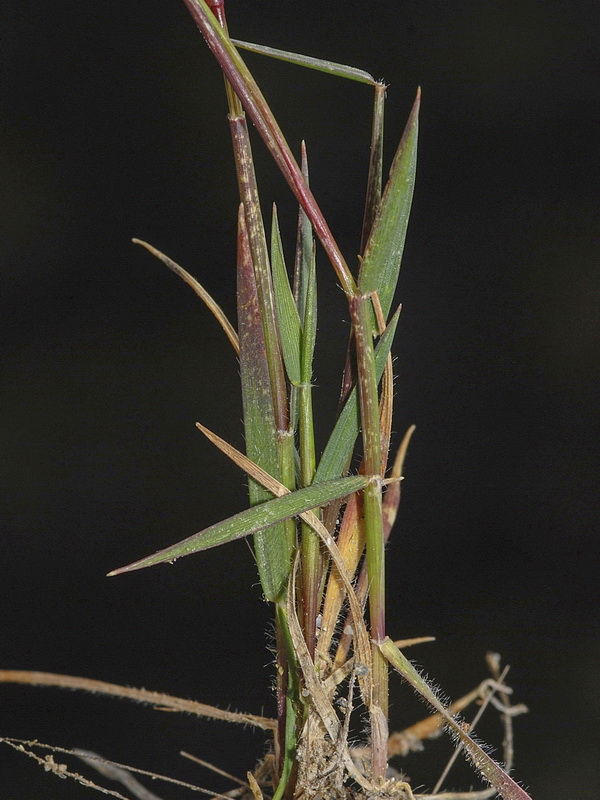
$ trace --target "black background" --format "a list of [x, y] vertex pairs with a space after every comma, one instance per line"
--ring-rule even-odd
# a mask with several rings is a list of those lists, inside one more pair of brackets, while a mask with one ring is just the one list
[[[182, 3], [153, 0], [39, 3], [23, 0], [2, 6], [2, 113], [0, 136], [2, 331], [1, 667], [61, 672], [142, 686], [234, 708], [272, 713], [268, 607], [262, 602], [250, 553], [244, 541], [164, 567], [107, 580], [105, 572], [180, 539], [245, 506], [244, 480], [193, 428], [197, 419], [242, 445], [236, 359], [220, 330], [190, 290], [129, 238], [146, 238], [198, 276], [234, 319], [235, 187], [220, 73]], [[511, 664], [515, 699], [532, 710], [516, 724], [517, 774], [536, 800], [598, 797], [597, 485], [599, 460], [598, 83], [597, 8], [592, 2], [260, 2], [230, 2], [231, 34], [360, 66], [389, 81], [386, 141], [389, 164], [418, 84], [424, 92], [417, 186], [398, 297], [404, 304], [397, 345], [396, 443], [410, 423], [418, 424], [407, 462], [401, 515], [389, 549], [389, 629], [392, 636], [436, 635], [413, 656], [455, 698], [485, 677], [484, 654], [494, 648]], [[264, 748], [260, 735], [79, 693], [0, 685], [0, 733], [91, 749], [113, 758], [223, 790], [230, 786], [178, 757], [183, 748], [242, 775]], [[366, 86], [247, 56], [294, 150], [307, 139], [314, 191], [345, 253], [355, 263], [367, 161], [371, 95]], [[315, 372], [320, 447], [331, 423], [348, 326], [342, 294], [322, 253], [319, 258], [321, 356]], [[80, 798], [90, 792], [48, 775], [7, 748], [0, 752], [0, 795], [11, 798]], [[287, 190], [257, 140], [264, 207], [277, 200], [290, 252], [295, 214]], [[450, 748], [441, 739], [403, 765], [416, 784], [431, 787]], [[407, 690], [393, 684], [392, 726], [402, 727], [426, 713]], [[469, 785], [471, 772], [458, 768], [448, 785]], [[483, 738], [501, 740], [491, 714]], [[189, 795], [153, 785], [165, 798]]]

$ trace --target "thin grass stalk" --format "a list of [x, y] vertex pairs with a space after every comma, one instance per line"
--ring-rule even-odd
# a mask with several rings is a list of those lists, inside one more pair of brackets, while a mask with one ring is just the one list
[[[364, 252], [380, 205], [382, 192], [383, 154], [384, 111], [386, 86], [378, 81], [375, 85], [369, 168], [360, 249], [361, 254]], [[353, 367], [354, 343], [354, 333], [350, 330], [339, 400], [339, 408], [342, 408], [355, 382]], [[325, 513], [326, 522], [330, 524], [335, 520], [339, 511], [339, 504], [333, 504]]]
[[371, 634], [375, 641], [382, 641], [385, 636], [385, 587], [383, 541], [383, 524], [381, 506], [381, 443], [377, 384], [375, 373], [374, 352], [370, 324], [370, 297], [363, 296], [351, 299], [350, 308], [355, 333], [357, 356], [359, 397], [361, 414], [365, 469], [365, 474], [373, 478], [364, 492], [364, 508], [367, 556], [370, 588], [370, 618]]
[[179, 712], [237, 724], [249, 725], [268, 730], [274, 730], [276, 726], [275, 720], [264, 717], [225, 710], [194, 701], [144, 689], [139, 689], [77, 676], [35, 671], [11, 670], [0, 670], [0, 683], [12, 683], [61, 688], [71, 690], [80, 690], [95, 694], [102, 694], [129, 700], [137, 703], [148, 704], [156, 710]]
[[370, 85], [375, 85], [376, 81], [373, 76], [363, 70], [327, 60], [304, 55], [236, 39], [231, 41], [239, 48], [276, 59], [351, 80]]
[[[336, 425], [317, 467], [316, 480], [324, 480], [335, 475], [346, 474], [350, 464], [355, 441], [358, 436], [360, 425], [348, 425], [353, 418], [360, 422], [360, 411], [358, 407], [357, 388], [353, 387], [338, 416]], [[375, 350], [375, 356], [378, 379], [383, 373], [390, 347], [393, 340], [398, 321], [400, 308], [391, 319]], [[332, 503], [324, 512], [325, 526], [333, 532], [341, 503]]]
[[[229, 81], [226, 78], [224, 79], [229, 111], [232, 116], [238, 116], [242, 114], [243, 110], [241, 103]], [[224, 0], [208, 0], [208, 5], [224, 31], [228, 34], [228, 29], [225, 12], [224, 4]]]
[[[391, 436], [393, 413], [393, 366], [391, 352], [387, 357], [381, 384], [381, 399], [379, 405], [380, 452], [380, 472], [382, 476], [386, 474]], [[386, 325], [383, 313], [377, 293], [372, 295], [373, 306], [377, 322], [379, 337], [384, 333]]]
[[385, 573], [383, 520], [382, 516], [381, 449], [377, 384], [375, 369], [373, 341], [371, 331], [371, 301], [368, 295], [352, 297], [350, 304], [350, 312], [355, 334], [358, 374], [358, 380], [366, 475], [372, 477], [363, 494], [367, 568], [369, 579], [369, 614], [372, 643], [372, 681], [373, 689], [372, 706], [370, 710], [372, 746], [372, 775], [375, 780], [384, 778], [387, 766], [388, 667], [377, 645], [385, 640]]
[[[341, 413], [348, 398], [356, 382], [355, 365], [354, 354], [355, 356], [355, 345], [354, 332], [351, 327], [348, 338], [348, 342], [338, 401], [338, 415]], [[341, 505], [340, 501], [335, 501], [324, 510], [324, 519], [326, 526], [333, 531], [336, 525]], [[344, 474], [349, 468], [351, 461], [350, 455], [344, 470]]]
[[[293, 281], [293, 296], [300, 319], [304, 319], [306, 303], [306, 297], [308, 289], [307, 280], [315, 249], [310, 221], [300, 204], [298, 213]], [[299, 386], [290, 385], [290, 428], [295, 430], [299, 423]], [[301, 141], [301, 171], [308, 185], [309, 180], [307, 152], [305, 141]]]
[[296, 758], [299, 718], [300, 697], [298, 681], [298, 665], [288, 625], [286, 604], [282, 601], [277, 603], [275, 611], [277, 646], [277, 665], [288, 665], [278, 669], [277, 682], [277, 716], [278, 726], [275, 747], [275, 756], [279, 780], [273, 800], [281, 800], [285, 793], [293, 773]]
[[[306, 270], [307, 274], [305, 304], [302, 331], [301, 366], [301, 383], [299, 389], [299, 436], [301, 481], [303, 487], [312, 484], [316, 470], [316, 460], [312, 398], [312, 366], [316, 327], [316, 273], [313, 253]], [[303, 597], [303, 619], [305, 638], [310, 656], [314, 660], [316, 641], [316, 622], [319, 609], [322, 561], [319, 537], [305, 522], [301, 522], [301, 542]]]
[[[387, 487], [382, 502], [382, 511], [384, 530], [384, 545], [388, 540], [396, 519], [401, 497], [401, 481], [404, 461], [410, 440], [415, 430], [414, 424], [407, 431], [398, 450], [390, 475], [393, 480]], [[351, 620], [350, 614], [347, 614], [333, 662], [332, 670], [339, 668], [346, 662], [352, 641], [352, 634], [346, 629]], [[363, 562], [356, 585], [356, 593], [358, 601], [363, 605], [366, 601], [369, 585], [367, 565]]]
[[202, 284], [182, 267], [166, 255], [148, 243], [133, 237], [132, 242], [140, 245], [153, 255], [163, 262], [166, 266], [186, 282], [202, 300], [221, 326], [237, 354], [239, 355], [239, 338], [237, 333], [220, 306], [205, 289]]
[[[350, 574], [354, 575], [364, 548], [364, 535], [362, 516], [358, 513], [357, 494], [347, 502], [338, 539], [338, 546], [344, 557]], [[380, 453], [380, 471], [382, 476], [386, 473], [391, 432], [393, 405], [393, 376], [391, 353], [387, 358], [382, 380], [381, 398], [379, 403]], [[321, 661], [325, 660], [330, 647], [334, 624], [338, 617], [343, 597], [342, 587], [333, 572], [328, 578], [326, 599], [323, 610], [323, 625], [320, 636], [318, 652]], [[376, 293], [372, 297], [380, 335], [385, 331], [385, 323], [380, 305]], [[384, 502], [382, 508], [384, 524], [384, 539], [386, 542], [392, 525], [387, 525], [386, 507]], [[397, 488], [399, 497], [399, 480], [398, 485], [392, 484], [386, 492], [385, 498], [394, 496]], [[342, 627], [342, 635], [349, 643], [352, 637], [350, 633], [346, 633], [349, 623], [349, 617]], [[357, 596], [362, 602], [366, 596], [366, 580], [362, 597], [357, 588]], [[364, 459], [359, 468], [359, 472], [366, 472]], [[336, 655], [337, 667], [343, 663], [337, 660], [340, 650], [339, 646]], [[365, 577], [365, 563], [360, 574]]]
[[[310, 221], [304, 210], [300, 204], [298, 212], [297, 230], [293, 285], [293, 293], [300, 318], [304, 318], [308, 285], [309, 268], [313, 257], [314, 243]], [[301, 141], [301, 172], [308, 186], [309, 184], [308, 159], [305, 141]]]
[[375, 86], [369, 169], [362, 230], [360, 253], [364, 253], [381, 201], [382, 189], [383, 153], [384, 110], [386, 86], [379, 81]]

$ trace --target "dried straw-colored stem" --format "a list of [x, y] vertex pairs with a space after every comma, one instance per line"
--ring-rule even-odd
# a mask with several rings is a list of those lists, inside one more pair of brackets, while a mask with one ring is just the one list
[[188, 713], [198, 716], [239, 724], [247, 724], [267, 730], [276, 730], [276, 721], [269, 718], [244, 713], [227, 711], [205, 704], [157, 692], [123, 686], [111, 683], [74, 676], [34, 671], [8, 670], [0, 670], [0, 683], [13, 683], [76, 689], [118, 697], [154, 706], [158, 710], [164, 710]]

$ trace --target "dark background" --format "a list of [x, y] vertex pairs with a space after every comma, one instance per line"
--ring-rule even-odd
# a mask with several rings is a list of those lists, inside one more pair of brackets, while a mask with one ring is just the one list
[[[262, 601], [250, 552], [244, 541], [164, 567], [106, 580], [105, 572], [188, 535], [245, 506], [244, 480], [193, 428], [197, 418], [241, 446], [237, 361], [219, 328], [190, 290], [129, 238], [146, 238], [198, 276], [234, 319], [235, 187], [220, 73], [182, 3], [151, 0], [40, 3], [23, 0], [2, 5], [0, 162], [2, 337], [1, 655], [0, 667], [63, 672], [156, 689], [235, 709], [272, 713], [268, 607]], [[454, 698], [485, 678], [484, 654], [494, 648], [511, 664], [515, 699], [532, 710], [516, 722], [517, 774], [536, 800], [595, 799], [598, 788], [597, 486], [599, 461], [598, 78], [597, 3], [559, 2], [233, 2], [228, 14], [232, 35], [361, 66], [389, 82], [386, 140], [389, 164], [418, 84], [423, 90], [418, 180], [398, 297], [404, 304], [397, 345], [396, 443], [410, 423], [418, 424], [407, 462], [401, 515], [389, 549], [389, 631], [395, 638], [432, 633], [438, 640], [412, 652], [421, 665]], [[223, 790], [229, 785], [177, 756], [184, 748], [242, 776], [264, 748], [261, 735], [79, 693], [0, 685], [0, 733], [96, 750], [109, 757]], [[350, 263], [355, 263], [367, 161], [371, 97], [368, 87], [247, 56], [294, 149], [307, 138], [314, 191]], [[347, 311], [330, 267], [319, 254], [321, 358], [315, 372], [320, 447], [332, 418], [347, 331]], [[90, 792], [47, 775], [26, 758], [0, 750], [0, 796], [11, 798], [81, 798]], [[282, 180], [256, 142], [265, 208], [276, 199], [290, 251], [295, 211]], [[451, 747], [441, 739], [403, 765], [416, 784], [431, 787]], [[402, 728], [427, 712], [395, 682], [391, 725]], [[492, 714], [481, 736], [500, 742], [500, 729]], [[469, 786], [471, 772], [458, 768], [448, 785]], [[191, 796], [153, 785], [165, 797]]]

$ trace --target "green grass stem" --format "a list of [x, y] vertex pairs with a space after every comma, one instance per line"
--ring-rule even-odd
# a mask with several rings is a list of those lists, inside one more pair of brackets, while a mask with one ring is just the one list
[[369, 579], [369, 606], [370, 632], [373, 643], [371, 670], [373, 678], [373, 706], [370, 710], [373, 749], [372, 760], [372, 774], [375, 779], [384, 778], [387, 766], [387, 735], [384, 742], [381, 727], [388, 715], [388, 667], [377, 645], [385, 639], [385, 578], [384, 539], [382, 509], [382, 487], [380, 471], [381, 449], [378, 395], [371, 322], [371, 299], [367, 296], [351, 298], [350, 309], [356, 344], [359, 395], [361, 416], [365, 471], [370, 480], [363, 493], [363, 502], [367, 568]]
[[[315, 480], [320, 481], [329, 479], [343, 474], [347, 471], [354, 446], [360, 431], [360, 417], [358, 395], [358, 391], [355, 386], [350, 393], [341, 411], [319, 462]], [[399, 317], [400, 308], [391, 319], [384, 333], [377, 344], [374, 355], [377, 381], [381, 380], [394, 338]]]
[[[316, 288], [316, 268], [313, 254], [308, 265], [306, 284], [307, 288], [302, 329], [301, 366], [301, 381], [299, 387], [299, 441], [301, 486], [309, 486], [314, 480], [316, 468], [312, 395], [312, 380], [313, 358], [316, 336], [317, 299]], [[301, 524], [301, 542], [303, 597], [303, 623], [305, 638], [311, 658], [314, 658], [316, 642], [316, 622], [319, 611], [322, 562], [320, 543], [317, 535], [304, 520]]]

